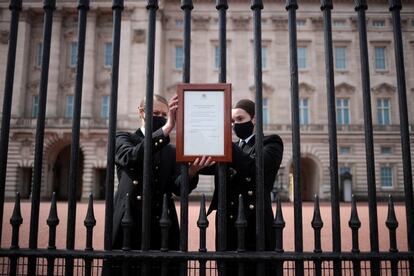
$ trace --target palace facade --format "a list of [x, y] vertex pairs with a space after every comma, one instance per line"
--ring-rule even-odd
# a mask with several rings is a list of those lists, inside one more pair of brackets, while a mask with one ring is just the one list
[[[312, 200], [315, 193], [322, 199], [330, 199], [327, 103], [322, 12], [319, 1], [303, 0], [297, 12], [299, 84], [301, 135], [302, 196], [304, 200]], [[105, 179], [112, 55], [112, 13], [110, 0], [94, 0], [91, 5], [87, 20], [85, 63], [83, 85], [78, 198], [85, 199], [91, 193], [103, 200]], [[392, 194], [398, 197], [403, 196], [403, 178], [395, 59], [391, 16], [386, 1], [373, 0], [368, 2], [367, 21], [374, 141], [377, 194], [381, 197]], [[77, 0], [60, 0], [54, 13], [47, 104], [41, 196], [46, 200], [55, 191], [61, 200], [67, 199], [67, 177], [69, 169], [70, 144], [74, 95], [77, 41]], [[349, 172], [352, 176], [351, 184], [341, 185], [341, 197], [347, 201], [352, 193], [361, 198], [367, 197], [367, 186], [359, 43], [356, 14], [352, 2], [339, 0], [334, 2], [332, 18], [338, 141], [339, 173]], [[18, 190], [24, 199], [30, 196], [34, 157], [36, 121], [41, 66], [43, 21], [42, 0], [28, 0], [23, 3], [24, 7], [19, 20], [19, 27], [7, 172], [6, 197], [12, 197]], [[265, 133], [279, 133], [285, 144], [284, 157], [274, 190], [287, 198], [293, 197], [290, 83], [287, 13], [283, 1], [266, 1], [262, 14], [263, 116]], [[146, 92], [147, 15], [145, 1], [126, 0], [122, 20], [117, 129], [133, 131], [140, 127], [136, 108]], [[249, 1], [231, 0], [227, 14], [227, 81], [232, 84], [233, 103], [242, 98], [254, 98], [253, 45], [252, 14]], [[178, 1], [161, 0], [156, 22], [155, 92], [171, 98], [182, 78], [183, 56], [183, 15]], [[214, 1], [196, 0], [192, 12], [191, 83], [216, 83], [219, 71], [218, 16]], [[403, 43], [405, 59], [406, 80], [412, 152], [414, 145], [414, 0], [403, 2], [402, 19]], [[10, 18], [7, 0], [0, 1], [0, 79], [5, 76]], [[211, 195], [213, 188], [212, 179], [204, 176], [194, 194], [206, 193]], [[3, 101], [4, 81], [0, 81], [0, 105]]]

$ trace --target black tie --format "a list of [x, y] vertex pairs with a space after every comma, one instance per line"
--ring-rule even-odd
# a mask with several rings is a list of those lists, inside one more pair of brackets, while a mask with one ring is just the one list
[[246, 142], [243, 140], [241, 140], [240, 144], [240, 148], [243, 150], [246, 145]]

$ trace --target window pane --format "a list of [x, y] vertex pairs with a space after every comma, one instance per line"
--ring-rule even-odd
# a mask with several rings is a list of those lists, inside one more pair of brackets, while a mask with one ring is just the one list
[[374, 25], [372, 26], [379, 27], [384, 27], [385, 25], [385, 21], [383, 20], [374, 20], [372, 24]]
[[390, 99], [384, 98], [380, 99], [377, 99], [377, 114], [378, 124], [383, 125], [387, 125], [391, 123], [390, 110]]
[[109, 98], [111, 98], [107, 95], [103, 96], [102, 95], [101, 110], [101, 118], [109, 118]]
[[267, 56], [268, 50], [267, 52], [267, 47], [262, 47], [262, 69], [266, 69], [267, 67]]
[[382, 70], [386, 69], [385, 49], [385, 48], [386, 47], [375, 47], [375, 68], [378, 69]]
[[385, 146], [387, 147], [381, 147], [381, 154], [387, 154], [387, 155], [392, 153], [392, 151], [391, 147]]
[[42, 52], [43, 44], [44, 43], [41, 42], [37, 43], [36, 54], [36, 65], [37, 67], [41, 67], [42, 61]]
[[381, 169], [381, 186], [384, 187], [391, 187], [393, 186], [392, 179], [393, 178], [392, 173], [392, 168], [387, 166], [382, 166]]
[[215, 53], [214, 51], [215, 57], [215, 69], [219, 69], [220, 67], [220, 48], [217, 46], [215, 46]]
[[306, 24], [306, 20], [302, 19], [297, 19], [296, 22], [298, 27], [303, 26]]
[[339, 148], [339, 153], [342, 154], [350, 154], [351, 150], [351, 148], [347, 146], [343, 146]]
[[337, 124], [344, 125], [348, 125], [350, 122], [350, 116], [349, 103], [349, 99], [345, 98], [339, 98], [338, 100], [337, 98], [336, 104]]
[[107, 42], [106, 44], [105, 42], [104, 53], [104, 66], [107, 67], [112, 67], [112, 44], [111, 42]]
[[71, 67], [75, 67], [77, 62], [77, 49], [78, 43], [76, 42], [71, 42], [70, 45], [70, 57], [69, 66]]
[[32, 118], [36, 118], [38, 113], [39, 98], [38, 95], [34, 95], [32, 99]]
[[73, 112], [74, 96], [72, 95], [68, 95], [66, 99], [66, 106], [65, 117], [68, 118], [72, 118], [73, 116]]
[[336, 47], [335, 50], [335, 68], [338, 69], [346, 69], [346, 48], [344, 47]]
[[178, 69], [182, 69], [183, 67], [183, 47], [181, 46], [176, 46], [175, 49], [175, 68]]
[[300, 120], [300, 124], [309, 124], [309, 103], [308, 98], [302, 98], [301, 100], [300, 98], [299, 104]]
[[306, 47], [300, 47], [297, 49], [298, 59], [298, 68], [301, 69], [306, 69], [307, 67], [307, 51]]

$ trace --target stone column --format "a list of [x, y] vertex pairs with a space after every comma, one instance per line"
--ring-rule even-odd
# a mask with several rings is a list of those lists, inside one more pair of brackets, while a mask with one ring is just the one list
[[97, 16], [94, 11], [89, 11], [87, 18], [86, 36], [85, 49], [84, 72], [83, 81], [82, 104], [82, 118], [89, 119], [93, 117], [94, 104], [93, 103], [94, 100], [100, 102], [100, 99], [94, 99], [95, 79], [95, 58], [96, 30], [96, 24]]
[[20, 118], [30, 114], [29, 112], [25, 112], [26, 102], [33, 100], [26, 98], [26, 91], [27, 79], [30, 61], [30, 52], [31, 24], [30, 19], [31, 21], [30, 11], [26, 10], [20, 14], [19, 23], [17, 46], [15, 69], [14, 79], [12, 107], [11, 112], [11, 116]]
[[66, 57], [61, 55], [61, 40], [62, 18], [62, 13], [59, 11], [55, 11], [53, 16], [52, 35], [50, 54], [49, 72], [48, 87], [47, 103], [46, 114], [46, 118], [53, 118], [57, 117], [58, 98], [59, 90], [59, 75], [61, 59]]

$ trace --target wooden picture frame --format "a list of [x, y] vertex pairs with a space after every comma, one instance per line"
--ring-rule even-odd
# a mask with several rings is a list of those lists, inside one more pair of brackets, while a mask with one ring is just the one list
[[215, 162], [232, 162], [231, 109], [231, 84], [180, 84], [177, 86], [178, 106], [176, 128], [176, 160], [179, 162], [192, 162], [197, 158], [203, 156], [210, 156]]

